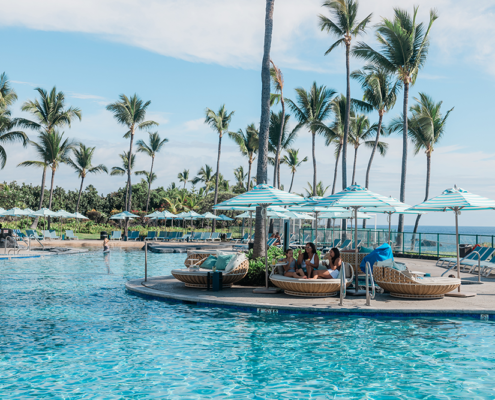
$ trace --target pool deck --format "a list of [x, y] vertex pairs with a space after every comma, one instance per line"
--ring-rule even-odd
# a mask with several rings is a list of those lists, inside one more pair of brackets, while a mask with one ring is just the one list
[[[411, 300], [394, 298], [387, 294], [376, 294], [376, 298], [371, 301], [371, 306], [365, 306], [365, 297], [357, 297], [347, 296], [344, 300], [344, 306], [339, 306], [339, 297], [317, 298], [306, 298], [289, 296], [282, 293], [266, 295], [252, 293], [253, 288], [237, 286], [217, 292], [210, 292], [203, 289], [186, 288], [183, 283], [170, 276], [148, 278], [148, 282], [143, 282], [144, 278], [127, 282], [126, 287], [128, 291], [146, 298], [159, 300], [180, 302], [195, 305], [213, 307], [222, 307], [247, 312], [257, 312], [295, 314], [339, 315], [404, 317], [425, 316], [458, 317], [466, 317], [495, 320], [495, 278], [482, 278], [483, 285], [462, 285], [462, 291], [477, 293], [475, 297], [462, 298], [448, 297], [436, 300]], [[446, 270], [435, 266], [435, 261], [396, 258], [396, 260], [406, 263], [411, 270], [429, 273], [433, 276], [439, 276]], [[477, 275], [461, 273], [462, 280], [477, 281]]]

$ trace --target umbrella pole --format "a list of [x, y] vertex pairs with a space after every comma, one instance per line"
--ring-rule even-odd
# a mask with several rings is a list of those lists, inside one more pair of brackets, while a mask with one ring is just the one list
[[319, 212], [317, 210], [315, 213], [315, 233], [316, 231], [315, 240], [315, 246], [317, 249], [318, 235], [318, 216]]
[[250, 233], [249, 236], [250, 234], [249, 238], [250, 237], [249, 241], [252, 240], [252, 211], [249, 211], [250, 215], [250, 220], [249, 218], [250, 224]]
[[389, 227], [389, 229], [388, 242], [390, 246], [391, 240], [391, 213], [387, 213], [388, 217]]
[[[269, 246], [265, 245], [265, 269], [266, 287], [267, 291], [268, 289], [268, 263], [267, 259], [268, 255], [267, 256], [268, 251], [268, 247]], [[263, 207], [265, 223], [265, 229], [268, 225], [267, 210], [267, 207]]]
[[355, 279], [355, 292], [358, 293], [358, 276], [357, 271], [359, 267], [358, 262], [358, 257], [357, 236], [358, 232], [357, 231], [357, 218], [358, 208], [356, 207], [354, 208], [355, 214], [355, 239], [354, 237], [355, 255], [356, 268]]
[[[459, 245], [458, 225], [458, 217], [459, 209], [456, 207], [454, 210], [455, 215], [456, 235], [456, 246], [457, 266], [457, 278], [460, 279], [460, 264]], [[458, 292], [461, 292], [461, 288], [460, 285], [458, 288]]]

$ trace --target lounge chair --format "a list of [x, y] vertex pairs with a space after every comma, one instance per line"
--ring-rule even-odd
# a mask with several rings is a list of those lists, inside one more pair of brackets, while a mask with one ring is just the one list
[[78, 237], [74, 235], [73, 231], [71, 230], [67, 230], [66, 229], [65, 234], [66, 239], [71, 240], [71, 239], [74, 240], [78, 240]]
[[26, 234], [29, 238], [33, 238], [39, 240], [43, 240], [44, 238], [41, 234], [41, 236], [35, 231], [37, 230], [26, 230]]
[[420, 277], [411, 272], [406, 268], [402, 270], [395, 269], [394, 265], [396, 265], [393, 260], [388, 260], [381, 262], [377, 262], [373, 267], [373, 276], [375, 283], [386, 291], [390, 292], [390, 296], [411, 299], [441, 299], [446, 294], [458, 288], [461, 284], [461, 280], [456, 278], [428, 277]]
[[201, 241], [205, 241], [205, 242], [211, 239], [211, 236], [215, 234], [213, 233], [207, 232], [203, 232], [200, 239]]
[[[340, 279], [300, 279], [289, 277], [285, 277], [283, 267], [280, 266], [273, 269], [271, 274], [270, 279], [274, 285], [284, 290], [285, 294], [303, 297], [329, 297], [337, 295], [339, 292], [341, 287], [341, 283]], [[351, 286], [354, 276], [354, 271], [352, 266], [347, 263], [343, 263], [346, 273], [346, 287]]]
[[60, 239], [59, 235], [58, 237], [56, 231], [52, 229], [50, 230], [49, 231], [52, 239]]
[[187, 241], [188, 239], [190, 242], [193, 236], [192, 234], [188, 233], [187, 234], [181, 237], [177, 238], [178, 241]]
[[[469, 273], [475, 271], [478, 266], [478, 253], [479, 255], [479, 263], [481, 267], [481, 262], [485, 262], [492, 256], [495, 251], [495, 249], [490, 247], [479, 247], [471, 253], [476, 254], [474, 258], [470, 260], [465, 260], [460, 263], [460, 268], [464, 273], [467, 269]], [[485, 249], [483, 251], [480, 249]]]
[[155, 239], [158, 241], [164, 241], [166, 239], [167, 235], [168, 232], [164, 231], [160, 231], [158, 237]]
[[495, 256], [489, 261], [487, 261], [481, 262], [481, 275], [486, 276], [484, 277], [489, 277], [495, 268]]
[[110, 234], [109, 240], [121, 240], [122, 238], [122, 232], [120, 231], [112, 231], [111, 236]]
[[156, 240], [157, 234], [157, 232], [155, 231], [148, 231], [148, 233], [146, 237], [144, 239], [145, 241], [150, 240]]
[[139, 231], [129, 231], [128, 234], [128, 240], [133, 240], [137, 241], [139, 238]]
[[[357, 247], [359, 248], [361, 246], [362, 240], [358, 240], [357, 243]], [[351, 246], [351, 249], [355, 249], [356, 248], [356, 244], [354, 242]]]
[[[457, 264], [457, 257], [449, 257], [447, 258], [441, 258], [437, 261], [436, 266], [448, 268], [450, 268], [452, 265]], [[475, 252], [471, 252], [459, 261], [461, 264], [466, 261], [469, 260], [478, 260], [478, 256]], [[481, 257], [488, 248], [484, 247], [482, 247], [477, 251]]]
[[42, 235], [45, 240], [51, 240], [52, 238], [52, 236], [49, 230], [42, 230]]
[[[207, 280], [208, 274], [211, 270], [201, 268], [202, 263], [211, 255], [215, 256], [218, 254], [212, 250], [201, 251], [195, 250], [197, 251], [188, 251], [188, 255], [184, 263], [187, 268], [185, 269], [177, 269], [171, 271], [172, 275], [178, 280], [185, 283], [185, 286], [195, 288], [206, 288], [208, 283]], [[230, 287], [237, 282], [243, 279], [246, 275], [249, 268], [249, 261], [243, 253], [231, 253], [236, 255], [235, 259], [230, 262], [222, 273], [222, 279], [223, 287]]]
[[215, 232], [213, 233], [212, 233], [208, 240], [212, 241], [212, 242], [216, 240], [220, 240], [220, 233], [216, 232]]
[[231, 241], [238, 243], [247, 243], [247, 240], [248, 242], [250, 236], [249, 233], [245, 233], [241, 239], [234, 239]]
[[178, 232], [168, 232], [168, 233], [165, 239], [163, 240], [166, 241], [170, 241], [176, 238], [178, 234]]
[[232, 233], [230, 232], [226, 234], [225, 240], [227, 241], [231, 241], [232, 239]]
[[27, 236], [23, 233], [22, 233], [20, 229], [13, 229], [13, 235], [16, 239], [17, 240], [22, 240], [23, 237], [25, 237]]
[[343, 250], [347, 248], [351, 243], [351, 240], [347, 239], [338, 247], [340, 249], [338, 250]]

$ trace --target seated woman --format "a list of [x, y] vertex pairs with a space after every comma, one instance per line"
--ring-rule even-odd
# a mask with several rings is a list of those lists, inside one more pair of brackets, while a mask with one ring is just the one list
[[313, 271], [317, 271], [319, 264], [319, 258], [314, 243], [306, 243], [305, 250], [304, 252], [300, 252], [298, 259], [298, 265], [301, 265], [302, 268], [306, 270], [307, 277], [312, 279], [313, 275]]
[[273, 245], [275, 245], [276, 246], [281, 244], [281, 237], [279, 233], [280, 232], [276, 232], [276, 235], [275, 233], [274, 237], [276, 240]]
[[284, 265], [284, 276], [289, 277], [291, 277], [301, 279], [307, 279], [307, 278], [304, 273], [304, 272], [301, 268], [297, 268], [297, 264], [296, 261], [293, 256], [293, 250], [289, 248], [286, 252], [286, 257], [285, 261], [287, 262], [287, 265]]
[[325, 255], [324, 259], [328, 262], [327, 270], [321, 270], [315, 271], [315, 275], [313, 279], [338, 279], [340, 269], [342, 265], [342, 261], [340, 257], [340, 252], [338, 248], [333, 248]]

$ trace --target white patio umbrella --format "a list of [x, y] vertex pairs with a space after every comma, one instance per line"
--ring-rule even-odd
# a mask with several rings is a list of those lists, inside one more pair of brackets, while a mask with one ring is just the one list
[[191, 211], [181, 213], [181, 218], [185, 219], [189, 219], [191, 222], [191, 235], [192, 233], [192, 220], [197, 218], [201, 217], [201, 215], [191, 210]]
[[[445, 190], [442, 194], [408, 209], [412, 211], [433, 212], [438, 212], [453, 211], [455, 216], [456, 238], [457, 272], [457, 276], [460, 280], [460, 266], [459, 245], [458, 222], [458, 217], [462, 211], [495, 210], [495, 201], [478, 195], [473, 194], [455, 185], [454, 188]], [[446, 294], [447, 296], [466, 297], [471, 297], [476, 295], [473, 293], [462, 293], [460, 285], [457, 293], [452, 293]]]
[[127, 218], [131, 219], [140, 217], [127, 211], [125, 211], [117, 214], [116, 214], [109, 218], [109, 219], [122, 220]]
[[[357, 247], [358, 230], [357, 217], [359, 209], [365, 207], [387, 207], [400, 206], [399, 202], [393, 201], [393, 199], [374, 193], [359, 185], [352, 185], [342, 191], [324, 198], [318, 201], [319, 206], [336, 207], [342, 207], [354, 210], [355, 224], [355, 257], [356, 269], [358, 266], [358, 245]], [[355, 277], [355, 293], [349, 292], [352, 295], [365, 295], [366, 291], [358, 292], [358, 275], [356, 272]]]
[[39, 216], [44, 218], [44, 219], [46, 223], [46, 217], [55, 216], [56, 216], [56, 213], [47, 208], [42, 208], [37, 211], [31, 214], [33, 216]]
[[[227, 206], [245, 206], [249, 207], [254, 206], [258, 206], [262, 208], [263, 215], [265, 219], [265, 226], [267, 226], [267, 210], [269, 206], [278, 205], [293, 205], [303, 203], [305, 199], [300, 196], [282, 191], [266, 184], [259, 184], [251, 190], [217, 205], [212, 208], [216, 209]], [[259, 293], [276, 293], [276, 290], [268, 289], [268, 273], [267, 248], [265, 245], [265, 270], [266, 286], [264, 290], [256, 289], [252, 292]], [[256, 233], [258, 238], [264, 238], [264, 233], [262, 232]]]

